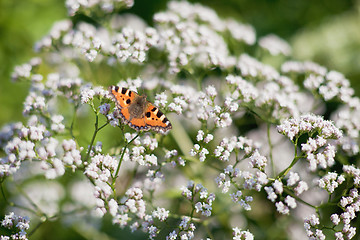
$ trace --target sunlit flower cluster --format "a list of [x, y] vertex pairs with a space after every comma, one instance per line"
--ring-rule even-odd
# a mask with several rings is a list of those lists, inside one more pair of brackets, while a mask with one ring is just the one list
[[129, 8], [133, 6], [134, 2], [133, 0], [116, 0], [112, 1], [100, 0], [66, 0], [66, 5], [68, 12], [69, 16], [73, 16], [80, 13], [87, 14], [91, 13], [98, 14], [110, 13], [116, 10], [118, 10], [122, 8]]

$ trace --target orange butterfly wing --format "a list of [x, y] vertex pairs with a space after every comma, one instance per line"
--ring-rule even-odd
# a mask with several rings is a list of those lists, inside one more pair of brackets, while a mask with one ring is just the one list
[[148, 127], [153, 130], [157, 132], [165, 132], [171, 129], [172, 127], [171, 123], [170, 122], [162, 112], [155, 106], [152, 103], [148, 102], [146, 111], [145, 112], [145, 122]]
[[110, 92], [115, 99], [116, 104], [119, 109], [119, 112], [121, 117], [125, 123], [126, 124], [128, 124], [131, 118], [129, 111], [127, 107], [129, 107], [135, 98], [138, 94], [126, 88], [122, 87], [114, 86], [110, 86], [109, 89]]
[[110, 86], [109, 89], [110, 93], [115, 97], [117, 103], [120, 108], [124, 108], [129, 106], [131, 104], [135, 97], [139, 96], [138, 94], [126, 88], [122, 87], [114, 86]]

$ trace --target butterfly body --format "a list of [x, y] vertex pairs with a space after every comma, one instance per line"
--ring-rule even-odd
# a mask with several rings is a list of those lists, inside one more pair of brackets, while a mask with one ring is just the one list
[[166, 132], [172, 128], [172, 126], [170, 122], [160, 110], [155, 106], [151, 102], [147, 101], [146, 96], [142, 95], [138, 95], [137, 93], [126, 88], [115, 86], [110, 86], [109, 89], [110, 94], [112, 95], [116, 103], [118, 113], [124, 123], [129, 125], [132, 128], [136, 130], [141, 130], [145, 131], [152, 130], [159, 133], [162, 133]]
[[132, 104], [129, 105], [128, 110], [129, 108], [129, 113], [132, 118], [143, 118], [144, 114], [148, 104], [145, 96], [136, 96], [133, 101]]

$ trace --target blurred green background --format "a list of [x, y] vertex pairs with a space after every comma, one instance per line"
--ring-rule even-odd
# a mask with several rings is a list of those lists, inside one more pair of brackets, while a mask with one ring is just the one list
[[[243, 22], [253, 25], [257, 32], [258, 37], [270, 33], [274, 33], [287, 40], [292, 44], [295, 58], [302, 60], [306, 59], [315, 61], [331, 69], [340, 71], [350, 80], [359, 94], [360, 84], [358, 80], [360, 76], [360, 0], [320, 0], [316, 1], [308, 0], [259, 0], [255, 1], [249, 0], [200, 0], [190, 2], [199, 2], [216, 10], [221, 17], [233, 17]], [[1, 103], [0, 126], [10, 121], [22, 120], [21, 108], [29, 87], [22, 83], [11, 83], [10, 76], [15, 65], [24, 63], [34, 56], [33, 44], [49, 31], [54, 21], [66, 18], [67, 14], [64, 1], [52, 0], [0, 0], [0, 99]], [[127, 11], [139, 15], [152, 25], [152, 17], [154, 13], [165, 8], [167, 0], [150, 1], [144, 0], [135, 0], [134, 7]]]

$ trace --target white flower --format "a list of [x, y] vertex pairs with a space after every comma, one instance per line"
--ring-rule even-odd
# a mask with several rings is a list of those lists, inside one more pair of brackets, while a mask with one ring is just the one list
[[275, 205], [276, 207], [278, 212], [283, 214], [286, 215], [284, 214], [289, 214], [289, 209], [284, 203], [280, 201], [281, 202], [276, 202]]
[[248, 231], [243, 231], [238, 228], [239, 227], [234, 227], [236, 228], [233, 228], [233, 240], [238, 240], [242, 239], [247, 240], [253, 240], [254, 238], [253, 234]]
[[270, 53], [271, 55], [275, 55], [282, 54], [286, 56], [289, 56], [291, 53], [291, 48], [289, 44], [284, 40], [273, 34], [269, 34], [269, 35], [262, 37], [259, 40], [259, 44], [262, 48], [267, 49]]
[[199, 142], [203, 140], [204, 134], [205, 133], [201, 130], [199, 130], [197, 136], [196, 135], [196, 140]]
[[213, 140], [214, 136], [211, 134], [207, 134], [205, 138], [204, 137], [204, 142], [207, 143], [208, 143]]
[[208, 86], [207, 86], [205, 90], [207, 95], [211, 98], [213, 98], [217, 96], [217, 92], [215, 87], [212, 85]]
[[250, 163], [251, 167], [260, 169], [264, 169], [265, 168], [267, 164], [267, 160], [265, 156], [259, 155], [261, 154], [257, 151], [259, 150], [255, 150], [253, 154], [250, 157]]
[[118, 206], [117, 202], [113, 199], [111, 199], [108, 204], [109, 206], [109, 210], [110, 214], [114, 217], [116, 216], [118, 210]]
[[157, 160], [157, 159], [156, 155], [152, 154], [150, 155], [145, 155], [145, 159], [146, 163], [147, 163], [151, 165], [157, 166], [158, 165]]
[[277, 197], [277, 195], [275, 193], [273, 188], [271, 187], [267, 187], [268, 186], [264, 187], [264, 188], [267, 193], [268, 197], [267, 197], [270, 201], [275, 202], [275, 201]]
[[308, 220], [311, 226], [315, 226], [320, 224], [320, 221], [318, 217], [314, 214], [313, 214], [308, 218], [306, 218], [307, 222]]
[[171, 231], [167, 237], [166, 235], [166, 240], [176, 240], [176, 239], [178, 235], [176, 231], [174, 229], [172, 232]]
[[96, 57], [98, 53], [95, 49], [91, 49], [85, 53], [85, 55], [86, 59], [90, 62], [93, 62]]
[[59, 132], [59, 133], [64, 131], [65, 129], [65, 125], [61, 123], [64, 119], [65, 118], [61, 115], [53, 115], [51, 118], [52, 121], [51, 128], [52, 131]]
[[338, 214], [332, 214], [330, 218], [332, 222], [336, 225], [338, 225], [340, 223], [340, 219]]
[[163, 92], [159, 94], [156, 94], [154, 104], [157, 106], [161, 107], [165, 107], [167, 103], [167, 94], [166, 96], [165, 92]]
[[46, 106], [45, 99], [43, 96], [39, 96], [34, 92], [31, 91], [25, 100], [24, 105], [23, 113], [26, 115], [33, 111], [37, 110], [41, 111], [45, 109]]
[[[30, 221], [28, 217], [24, 217], [15, 215], [14, 212], [10, 212], [7, 216], [6, 214], [4, 218], [1, 222], [1, 226], [8, 229], [9, 230], [11, 230], [11, 239], [23, 239], [27, 240], [26, 231], [27, 230], [28, 230], [30, 226], [29, 225]], [[0, 239], [5, 240], [9, 239], [10, 240], [10, 236], [8, 239], [7, 237], [2, 235]]]
[[286, 200], [284, 200], [287, 205], [291, 208], [296, 208], [297, 205], [295, 199], [292, 197], [288, 195], [285, 199]]
[[299, 181], [298, 185], [297, 186], [294, 190], [295, 190], [295, 194], [298, 195], [302, 194], [303, 192], [308, 190], [308, 185], [307, 183], [303, 181]]
[[82, 90], [80, 94], [81, 98], [81, 101], [84, 105], [84, 103], [88, 103], [89, 101], [93, 100], [94, 96], [95, 96], [95, 92], [94, 90], [89, 88], [86, 88]]
[[129, 220], [130, 220], [128, 214], [117, 214], [113, 219], [113, 223], [115, 224], [119, 224], [121, 226], [119, 227], [123, 227], [126, 226]]
[[299, 175], [297, 174], [299, 173], [289, 172], [289, 177], [287, 181], [287, 185], [290, 186], [292, 186], [296, 184], [300, 179]]
[[274, 190], [275, 188], [275, 192], [278, 194], [282, 194], [283, 190], [283, 185], [281, 181], [277, 180], [275, 180], [273, 184], [272, 183]]
[[159, 219], [160, 221], [164, 221], [168, 218], [169, 214], [169, 211], [164, 208], [157, 207], [157, 209], [152, 212], [152, 216]]

